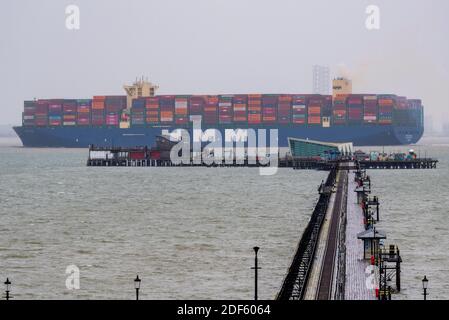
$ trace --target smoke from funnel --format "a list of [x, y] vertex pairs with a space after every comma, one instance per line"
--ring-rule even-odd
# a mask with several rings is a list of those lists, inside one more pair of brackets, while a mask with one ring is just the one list
[[337, 65], [336, 76], [337, 78], [341, 78], [352, 79], [352, 74], [350, 69], [344, 63], [340, 63]]

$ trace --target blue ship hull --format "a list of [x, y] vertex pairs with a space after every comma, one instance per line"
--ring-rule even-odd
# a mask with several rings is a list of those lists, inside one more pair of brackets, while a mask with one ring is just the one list
[[[177, 127], [132, 127], [128, 129], [122, 129], [115, 127], [27, 127], [13, 127], [25, 147], [51, 147], [84, 148], [90, 145], [110, 147], [115, 146], [127, 147], [144, 146], [153, 146], [155, 142], [155, 137], [162, 134], [164, 130], [173, 131]], [[423, 134], [423, 127], [400, 127], [392, 125], [360, 125], [334, 126], [327, 128], [320, 126], [299, 126], [295, 125], [269, 126], [253, 127], [253, 129], [267, 129], [267, 137], [269, 129], [278, 129], [279, 147], [288, 147], [287, 137], [316, 140], [326, 142], [352, 142], [356, 146], [376, 146], [405, 145], [417, 143]], [[231, 125], [218, 127], [224, 138], [224, 129], [246, 128]], [[203, 130], [208, 129], [203, 126]]]

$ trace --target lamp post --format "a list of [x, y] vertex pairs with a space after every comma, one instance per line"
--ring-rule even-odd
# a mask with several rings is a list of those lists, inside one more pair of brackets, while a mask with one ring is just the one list
[[427, 296], [428, 294], [427, 295], [428, 280], [426, 276], [424, 276], [424, 278], [422, 280], [423, 292], [424, 300], [427, 300]]
[[11, 283], [9, 280], [9, 278], [7, 278], [5, 282], [4, 282], [6, 290], [5, 292], [6, 294], [6, 300], [9, 300], [10, 298], [10, 294], [9, 296], [10, 291]]
[[258, 267], [258, 259], [257, 255], [260, 248], [256, 246], [253, 249], [255, 253], [255, 266], [250, 269], [255, 269], [255, 285], [254, 300], [258, 300], [258, 270], [262, 268]]
[[134, 279], [134, 285], [136, 292], [136, 300], [139, 300], [139, 292], [141, 281], [141, 280], [137, 274], [136, 279]]

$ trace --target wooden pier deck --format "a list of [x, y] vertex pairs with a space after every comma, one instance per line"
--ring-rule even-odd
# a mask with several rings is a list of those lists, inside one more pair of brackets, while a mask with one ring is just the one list
[[342, 214], [343, 202], [346, 198], [345, 195], [348, 175], [346, 170], [339, 170], [338, 172], [334, 203], [332, 208], [332, 212], [329, 230], [323, 262], [321, 270], [320, 279], [316, 299], [319, 300], [331, 300], [334, 296], [336, 279], [335, 272], [337, 265], [337, 260], [336, 260], [338, 249], [338, 245], [340, 218]]
[[222, 160], [214, 159], [208, 159], [211, 161], [205, 161], [204, 155], [194, 157], [192, 153], [180, 163], [170, 160], [170, 150], [172, 142], [165, 141], [171, 145], [160, 144], [162, 149], [157, 149], [145, 147], [126, 148], [116, 147], [112, 148], [90, 146], [87, 166], [102, 167], [114, 167], [118, 166], [133, 167], [172, 167], [176, 166], [189, 167], [262, 167], [272, 165], [282, 168], [305, 169], [326, 170], [330, 170], [338, 164], [342, 165], [346, 163], [346, 167], [341, 169], [355, 169], [359, 167], [362, 169], [435, 169], [439, 160], [429, 158], [402, 160], [384, 160], [380, 161], [363, 160], [355, 162], [357, 166], [353, 162], [344, 162], [344, 159], [328, 160], [319, 158], [307, 158], [293, 157], [288, 155], [282, 156], [277, 156], [277, 158], [270, 157], [271, 164], [264, 161], [261, 163], [257, 157], [241, 159]]
[[[257, 161], [251, 161], [245, 160], [241, 162], [239, 161], [222, 162], [209, 164], [203, 162], [199, 163], [192, 161], [188, 163], [176, 164], [168, 159], [153, 159], [149, 158], [141, 159], [116, 158], [104, 159], [97, 159], [89, 158], [87, 161], [87, 166], [92, 167], [266, 167], [270, 164], [262, 164]], [[360, 169], [435, 169], [439, 160], [429, 159], [422, 159], [420, 160], [388, 161], [359, 161]], [[296, 170], [324, 170], [329, 171], [336, 165], [337, 161], [332, 161], [305, 159], [283, 158], [277, 158], [277, 167], [282, 168], [292, 168]], [[356, 169], [357, 167], [353, 164], [341, 168], [348, 170]]]
[[321, 228], [314, 257], [312, 266], [310, 272], [309, 278], [306, 286], [304, 296], [304, 300], [316, 300], [319, 286], [320, 282], [321, 274], [323, 263], [328, 241], [329, 229], [335, 202], [335, 193], [332, 193], [330, 198], [328, 207]]
[[[374, 224], [378, 222], [376, 209], [379, 202], [377, 197], [370, 198], [371, 188], [371, 180], [364, 169], [349, 170], [360, 166], [350, 160], [337, 165], [332, 169], [324, 187], [320, 189], [320, 197], [311, 219], [299, 243], [296, 253], [277, 298], [279, 300], [360, 300], [391, 299], [391, 293], [400, 291], [400, 264], [401, 260], [398, 248], [391, 244], [387, 250], [381, 240], [386, 238], [385, 233], [375, 229]], [[308, 236], [308, 229], [319, 230], [314, 237]], [[396, 278], [396, 289], [388, 283], [390, 278]], [[323, 190], [327, 190], [327, 196], [323, 197]]]
[[350, 173], [348, 181], [347, 219], [346, 228], [346, 240], [345, 238], [346, 255], [345, 300], [371, 300], [375, 299], [375, 290], [367, 288], [366, 283], [369, 274], [366, 273], [369, 262], [363, 259], [363, 244], [362, 240], [357, 239], [357, 234], [365, 230], [363, 219], [364, 218], [362, 209], [358, 203], [357, 205], [357, 194], [353, 191], [356, 189], [357, 185], [354, 180], [354, 173]]

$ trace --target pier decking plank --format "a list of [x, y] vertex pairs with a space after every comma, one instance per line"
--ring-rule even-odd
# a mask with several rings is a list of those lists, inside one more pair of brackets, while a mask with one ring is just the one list
[[345, 295], [346, 300], [375, 300], [375, 293], [373, 289], [367, 288], [366, 282], [369, 275], [365, 273], [366, 269], [369, 265], [369, 261], [362, 260], [363, 254], [363, 242], [357, 238], [357, 234], [365, 230], [363, 222], [363, 214], [362, 209], [357, 203], [357, 197], [354, 191], [357, 186], [354, 180], [354, 174], [350, 174], [349, 179], [347, 211], [346, 240], [346, 272]]
[[311, 271], [304, 296], [304, 300], [315, 300], [317, 295], [318, 288], [320, 280], [322, 266], [327, 243], [329, 234], [330, 220], [333, 210], [335, 199], [335, 194], [332, 195], [329, 201], [329, 206], [324, 220], [321, 229], [319, 238], [316, 249], [312, 267]]

